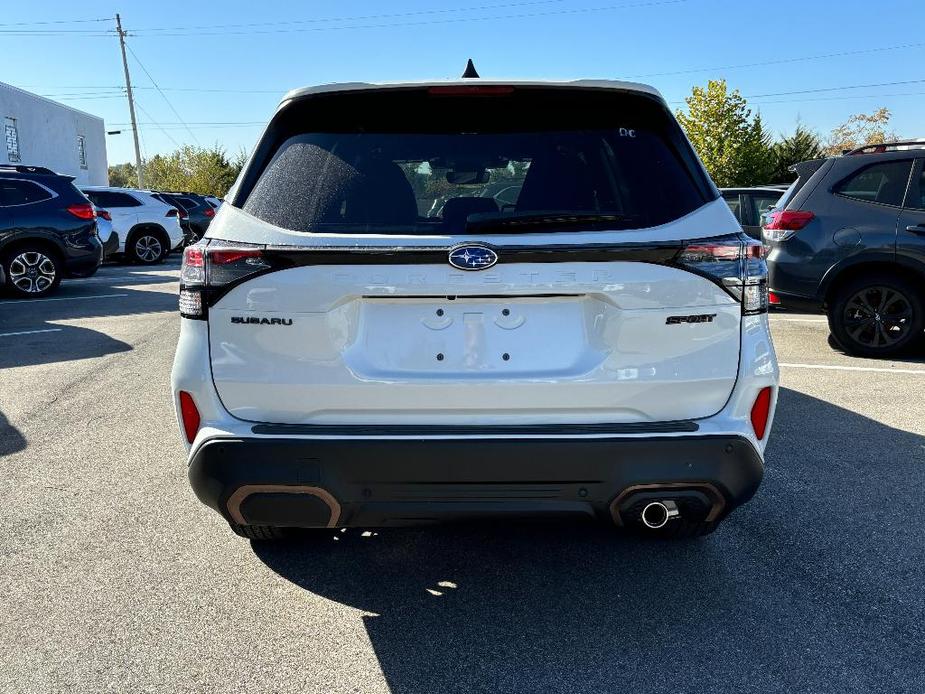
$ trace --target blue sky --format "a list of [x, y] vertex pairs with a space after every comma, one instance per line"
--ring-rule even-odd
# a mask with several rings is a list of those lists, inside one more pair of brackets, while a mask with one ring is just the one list
[[[761, 3], [728, 0], [474, 0], [395, 0], [390, 3], [360, 0], [286, 2], [242, 0], [208, 3], [168, 1], [122, 3], [58, 0], [3, 3], [0, 31], [5, 53], [0, 79], [103, 117], [111, 130], [128, 122], [127, 102], [117, 89], [124, 78], [112, 21], [93, 21], [121, 14], [131, 50], [130, 67], [137, 92], [144, 152], [149, 155], [174, 149], [177, 143], [219, 144], [231, 152], [250, 148], [280, 97], [289, 88], [326, 82], [409, 80], [458, 77], [471, 55], [483, 76], [529, 78], [627, 78], [654, 84], [670, 102], [681, 102], [693, 85], [723, 77], [746, 96], [774, 133], [792, 131], [798, 120], [824, 135], [850, 115], [886, 105], [893, 113], [892, 126], [903, 136], [925, 138], [925, 3], [920, 0], [884, 0], [880, 2], [789, 0]], [[110, 164], [132, 159], [129, 131], [107, 137]]]

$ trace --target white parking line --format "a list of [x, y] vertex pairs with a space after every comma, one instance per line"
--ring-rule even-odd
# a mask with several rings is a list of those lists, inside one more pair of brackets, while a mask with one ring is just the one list
[[0, 337], [5, 337], [27, 335], [56, 332], [62, 331], [62, 328], [56, 328], [52, 329], [46, 329], [27, 331], [10, 332], [6, 333], [0, 333]]
[[790, 368], [813, 369], [846, 371], [902, 374], [925, 375], [925, 369], [909, 369], [847, 366], [810, 364], [790, 363], [779, 363], [779, 367]]
[[63, 297], [40, 299], [28, 299], [9, 301], [0, 301], [0, 306], [5, 305], [16, 305], [28, 303], [74, 300], [97, 299], [105, 298], [122, 297], [128, 296], [128, 293], [117, 293], [115, 294], [93, 295], [83, 295], [79, 296]]
[[149, 283], [166, 280], [175, 281], [179, 281], [179, 272], [174, 275], [147, 275], [111, 276], [105, 276], [89, 278], [79, 280], [80, 284], [93, 283], [123, 283], [130, 282]]

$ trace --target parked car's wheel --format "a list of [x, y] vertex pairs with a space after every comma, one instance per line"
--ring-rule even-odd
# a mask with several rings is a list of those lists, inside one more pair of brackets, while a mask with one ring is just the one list
[[54, 291], [60, 283], [62, 269], [61, 264], [56, 254], [40, 246], [30, 246], [20, 247], [6, 254], [3, 260], [7, 286], [11, 292], [20, 297], [37, 298], [47, 295]]
[[837, 290], [828, 307], [828, 319], [831, 333], [844, 350], [852, 355], [866, 357], [886, 357], [900, 353], [919, 340], [925, 328], [925, 309], [921, 295], [914, 285], [901, 276], [893, 276], [883, 273], [876, 273], [849, 281]]
[[132, 262], [144, 264], [156, 264], [162, 262], [169, 252], [169, 241], [163, 232], [151, 229], [145, 229], [133, 232], [126, 246], [126, 256]]

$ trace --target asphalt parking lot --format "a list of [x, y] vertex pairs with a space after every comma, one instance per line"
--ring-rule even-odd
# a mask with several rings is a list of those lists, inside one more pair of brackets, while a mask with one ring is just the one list
[[0, 299], [0, 630], [0, 692], [272, 691], [277, 692], [922, 692], [925, 686], [925, 521], [918, 511], [925, 492], [925, 353], [899, 362], [849, 358], [830, 347], [823, 317], [780, 313], [770, 318], [784, 379], [764, 482], [756, 497], [709, 538], [680, 544], [620, 539], [604, 528], [548, 526], [438, 527], [346, 533], [274, 546], [256, 546], [232, 534], [217, 515], [198, 504], [189, 487], [167, 384], [178, 330], [176, 305], [178, 259], [156, 268], [105, 266], [93, 279], [67, 282], [53, 298], [30, 302]]

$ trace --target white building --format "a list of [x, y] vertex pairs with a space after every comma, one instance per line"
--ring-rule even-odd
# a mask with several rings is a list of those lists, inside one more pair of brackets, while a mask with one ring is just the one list
[[0, 117], [2, 121], [3, 143], [0, 147], [0, 164], [6, 163], [43, 166], [62, 174], [74, 176], [78, 185], [109, 185], [104, 123], [101, 118], [0, 82]]

